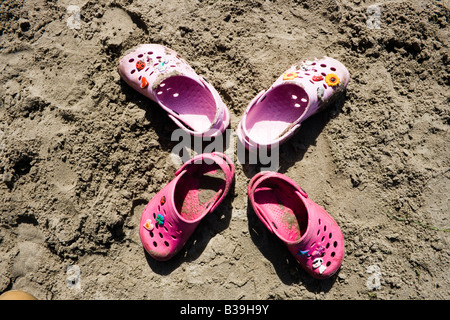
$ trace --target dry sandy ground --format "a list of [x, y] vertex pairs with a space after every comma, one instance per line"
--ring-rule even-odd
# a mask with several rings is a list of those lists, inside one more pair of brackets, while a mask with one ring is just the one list
[[[23, 1], [7, 0], [0, 3], [0, 103], [0, 293], [12, 289], [24, 289], [40, 299], [418, 299], [449, 299], [449, 129], [448, 1], [366, 0], [243, 1], [207, 0], [184, 1], [166, 0], [83, 0]], [[248, 204], [246, 184], [259, 167], [236, 161], [236, 181], [226, 201], [200, 225], [183, 250], [169, 262], [157, 262], [143, 252], [138, 233], [138, 222], [145, 203], [171, 178], [177, 167], [170, 154], [177, 142], [170, 139], [175, 126], [159, 107], [136, 93], [121, 80], [117, 72], [118, 57], [126, 50], [143, 42], [163, 44], [175, 50], [217, 88], [232, 113], [231, 129], [235, 128], [248, 102], [296, 61], [313, 56], [327, 55], [342, 61], [352, 74], [346, 95], [327, 110], [307, 120], [297, 134], [280, 149], [280, 171], [297, 181], [313, 200], [325, 207], [340, 225], [345, 237], [346, 254], [339, 273], [324, 282], [310, 278], [276, 237], [267, 231]], [[228, 151], [237, 143], [232, 139]]]

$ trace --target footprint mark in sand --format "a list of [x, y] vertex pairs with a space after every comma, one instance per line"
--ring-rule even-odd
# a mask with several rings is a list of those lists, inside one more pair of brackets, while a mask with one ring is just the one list
[[75, 188], [77, 181], [77, 174], [65, 163], [61, 161], [57, 161], [54, 166], [51, 178], [52, 183], [62, 192], [66, 193], [69, 192]]

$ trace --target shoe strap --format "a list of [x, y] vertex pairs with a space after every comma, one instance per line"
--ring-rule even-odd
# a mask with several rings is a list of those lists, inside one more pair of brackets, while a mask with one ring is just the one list
[[189, 171], [192, 165], [200, 165], [205, 163], [205, 160], [208, 165], [211, 161], [219, 166], [224, 173], [225, 177], [225, 188], [217, 193], [216, 197], [212, 199], [206, 208], [205, 211], [211, 212], [215, 210], [217, 206], [221, 203], [223, 199], [228, 193], [231, 187], [234, 175], [235, 169], [234, 165], [227, 155], [223, 153], [218, 152], [208, 153], [196, 155], [185, 163], [175, 172], [175, 176], [179, 177]]

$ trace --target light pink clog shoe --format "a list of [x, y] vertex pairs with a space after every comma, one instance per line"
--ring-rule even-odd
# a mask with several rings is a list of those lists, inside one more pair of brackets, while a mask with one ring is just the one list
[[220, 204], [229, 191], [234, 175], [234, 166], [230, 159], [223, 153], [208, 153], [198, 155], [186, 162], [175, 174], [175, 178], [158, 192], [149, 202], [142, 213], [139, 230], [142, 243], [146, 251], [156, 260], [164, 261], [173, 257], [184, 245], [203, 218]]
[[118, 70], [120, 75], [124, 81], [137, 91], [159, 104], [179, 127], [195, 136], [214, 137], [219, 135], [228, 127], [230, 120], [229, 110], [223, 102], [215, 88], [202, 77], [196, 74], [189, 64], [173, 50], [159, 44], [144, 44], [128, 51], [120, 60]]
[[267, 91], [263, 90], [250, 102], [237, 128], [237, 134], [240, 140], [247, 149], [254, 151], [261, 147], [271, 148], [282, 143], [292, 136], [304, 120], [318, 112], [331, 103], [341, 92], [345, 90], [350, 78], [349, 73], [345, 66], [337, 60], [327, 57], [323, 57], [308, 61], [304, 61], [294, 65], [281, 75]]
[[309, 274], [318, 279], [325, 279], [335, 274], [341, 265], [344, 254], [344, 240], [343, 235], [339, 227], [332, 217], [320, 206], [309, 199], [307, 195], [293, 180], [282, 174], [273, 172], [261, 172], [254, 176], [249, 183], [248, 190], [249, 199], [255, 212], [268, 229], [282, 240], [299, 263]]

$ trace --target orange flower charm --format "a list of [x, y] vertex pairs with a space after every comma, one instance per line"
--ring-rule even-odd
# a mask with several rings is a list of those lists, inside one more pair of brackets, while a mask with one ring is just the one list
[[325, 81], [327, 85], [333, 87], [338, 85], [340, 81], [339, 77], [335, 74], [330, 73], [332, 74], [327, 74], [325, 78]]
[[298, 74], [297, 72], [288, 72], [283, 75], [283, 80], [292, 80], [296, 78], [297, 78]]

